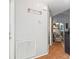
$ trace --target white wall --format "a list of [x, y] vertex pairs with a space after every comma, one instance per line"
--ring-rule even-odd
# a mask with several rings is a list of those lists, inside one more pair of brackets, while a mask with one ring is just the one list
[[[38, 56], [43, 54], [47, 54], [48, 52], [48, 25], [49, 13], [46, 5], [44, 5], [40, 3], [36, 3], [35, 1], [23, 0], [16, 0], [14, 4], [15, 4], [14, 12], [14, 16], [15, 16], [12, 20], [16, 21], [15, 22], [15, 25], [14, 23], [10, 24], [13, 28], [12, 24], [16, 26], [14, 28], [15, 32], [14, 30], [15, 38], [14, 37], [13, 41], [14, 39], [16, 44], [14, 44], [15, 47], [14, 46], [13, 50], [15, 49], [15, 51], [13, 51], [15, 53], [11, 53], [13, 54], [9, 56], [15, 56], [16, 59], [22, 59], [26, 58], [26, 59]], [[27, 11], [29, 9], [27, 8], [30, 8], [34, 10], [38, 10], [30, 13]], [[37, 11], [41, 11], [42, 13], [42, 15], [38, 15], [39, 12]], [[14, 59], [13, 57], [12, 59]]]

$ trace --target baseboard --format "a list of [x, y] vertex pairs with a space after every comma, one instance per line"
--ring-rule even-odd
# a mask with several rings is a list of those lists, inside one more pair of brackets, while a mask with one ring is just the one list
[[41, 57], [48, 54], [48, 52], [43, 54], [42, 54], [33, 58], [34, 59]]

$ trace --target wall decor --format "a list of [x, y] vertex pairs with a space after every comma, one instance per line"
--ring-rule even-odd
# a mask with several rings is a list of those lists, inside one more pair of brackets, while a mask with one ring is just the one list
[[29, 8], [27, 9], [28, 13], [39, 14], [37, 15], [42, 15], [42, 11], [40, 11], [36, 10]]

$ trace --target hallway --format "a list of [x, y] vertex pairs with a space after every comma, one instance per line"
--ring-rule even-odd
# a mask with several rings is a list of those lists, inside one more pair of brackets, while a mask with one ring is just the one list
[[56, 43], [52, 44], [54, 45], [49, 48], [49, 54], [45, 56], [38, 58], [36, 59], [69, 59], [69, 55], [64, 52], [63, 44], [59, 42], [55, 42]]

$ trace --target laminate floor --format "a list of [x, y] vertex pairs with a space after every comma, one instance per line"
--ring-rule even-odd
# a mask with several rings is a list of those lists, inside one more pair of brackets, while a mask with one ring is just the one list
[[49, 50], [49, 54], [41, 57], [35, 59], [69, 59], [69, 55], [65, 53], [63, 43], [59, 42], [53, 42], [55, 43], [51, 46], [50, 46]]

